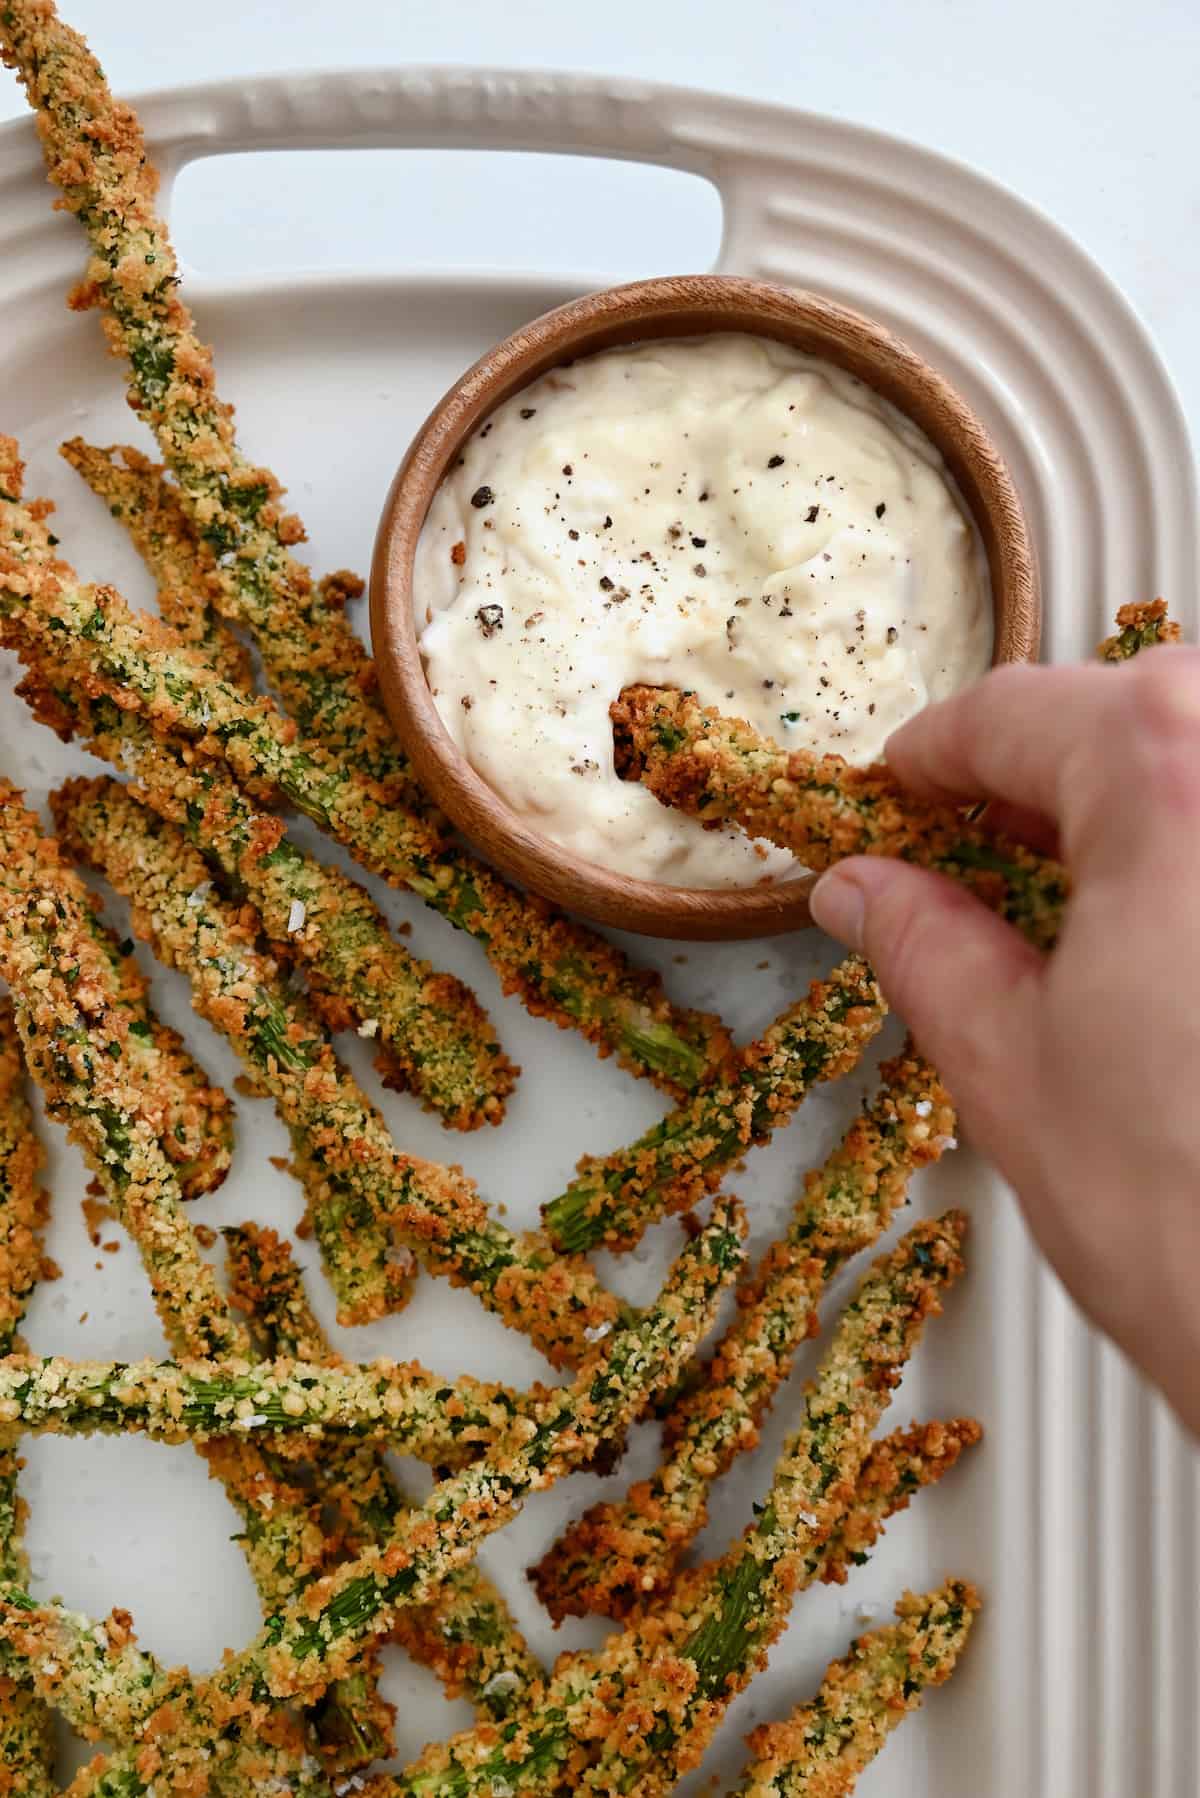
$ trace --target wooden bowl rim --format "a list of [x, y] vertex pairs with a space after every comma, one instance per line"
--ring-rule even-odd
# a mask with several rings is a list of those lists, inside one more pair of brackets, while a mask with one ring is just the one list
[[808, 925], [811, 877], [797, 875], [769, 885], [716, 889], [678, 887], [623, 875], [581, 859], [532, 827], [478, 775], [445, 730], [422, 666], [411, 600], [412, 566], [418, 539], [434, 494], [465, 440], [501, 403], [551, 368], [620, 343], [731, 331], [774, 337], [850, 369], [916, 423], [941, 452], [982, 537], [989, 564], [994, 615], [993, 663], [1036, 659], [1040, 644], [1041, 606], [1035, 551], [1016, 486], [990, 435], [957, 390], [902, 340], [866, 316], [814, 293], [733, 276], [700, 275], [649, 279], [591, 293], [545, 313], [486, 352], [442, 397], [415, 436], [392, 482], [377, 533], [370, 585], [371, 631], [383, 696], [397, 733], [425, 788], [465, 837], [506, 874], [542, 897], [595, 922], [657, 937], [714, 941], [765, 936]]

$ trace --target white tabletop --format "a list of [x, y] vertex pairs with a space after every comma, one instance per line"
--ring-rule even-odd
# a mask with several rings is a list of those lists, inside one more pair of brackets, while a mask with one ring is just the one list
[[[1123, 288], [1156, 335], [1200, 442], [1200, 339], [1195, 328], [1195, 297], [1200, 288], [1200, 163], [1193, 152], [1200, 91], [1200, 13], [1192, 0], [1094, 0], [1084, 9], [1063, 0], [861, 0], [841, 7], [784, 0], [609, 0], [585, 7], [576, 0], [415, 0], [401, 6], [378, 0], [291, 0], [285, 9], [221, 0], [186, 6], [153, 0], [63, 0], [63, 12], [91, 38], [116, 88], [125, 92], [279, 69], [427, 62], [553, 67], [675, 81], [831, 113], [912, 137], [972, 163], [1048, 211], [1082, 242]], [[332, 263], [556, 267], [611, 277], [703, 266], [715, 250], [719, 214], [701, 183], [659, 172], [509, 158], [489, 171], [475, 155], [361, 154], [351, 183], [344, 158], [320, 157], [299, 170], [271, 157], [229, 179], [228, 164], [199, 165], [185, 172], [175, 206], [176, 231], [187, 259], [209, 269]], [[20, 111], [16, 87], [0, 80], [0, 118]]]

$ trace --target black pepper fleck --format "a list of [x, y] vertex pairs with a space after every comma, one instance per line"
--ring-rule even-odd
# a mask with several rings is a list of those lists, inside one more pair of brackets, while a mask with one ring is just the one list
[[562, 470], [562, 475], [569, 477], [573, 475], [573, 468], [572, 464], [568, 463], [563, 465]]
[[693, 548], [700, 549], [706, 547], [707, 539], [699, 536], [692, 536], [691, 541]]
[[879, 502], [875, 508], [875, 517], [882, 518], [886, 511], [886, 502]]
[[614, 582], [606, 575], [600, 577], [599, 586], [602, 591], [611, 592], [614, 587]]
[[470, 503], [476, 509], [483, 509], [494, 502], [494, 493], [490, 486], [482, 485], [472, 494]]
[[805, 522], [812, 523], [816, 521], [819, 515], [820, 507], [815, 504], [810, 506], [806, 514]]
[[579, 541], [579, 533], [577, 529], [571, 528], [568, 532], [569, 539], [573, 541]]
[[693, 572], [699, 577], [704, 577], [706, 574], [706, 566], [702, 563], [698, 562], [694, 566]]
[[525, 407], [520, 409], [519, 415], [522, 420], [527, 420], [535, 416], [536, 412], [536, 408], [529, 407]]
[[504, 614], [502, 605], [493, 603], [482, 606], [477, 610], [476, 615], [483, 636], [488, 639], [503, 628]]
[[769, 458], [767, 464], [768, 469], [774, 469], [783, 465], [785, 460], [782, 455], [776, 454]]
[[889, 644], [894, 644], [898, 639], [898, 629], [894, 626], [888, 626], [886, 634], [886, 639]]

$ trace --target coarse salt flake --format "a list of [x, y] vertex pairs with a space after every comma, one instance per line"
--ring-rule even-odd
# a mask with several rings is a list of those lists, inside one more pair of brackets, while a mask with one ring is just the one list
[[203, 881], [196, 886], [188, 896], [186, 902], [189, 908], [197, 909], [203, 904], [204, 900], [212, 890], [212, 881]]
[[363, 1038], [370, 1039], [375, 1037], [379, 1029], [379, 1020], [375, 1018], [365, 1018], [359, 1024], [357, 1034]]
[[600, 1342], [611, 1333], [613, 1327], [611, 1322], [605, 1321], [593, 1326], [585, 1327], [583, 1333], [585, 1340], [592, 1344]]
[[928, 1099], [921, 1099], [914, 1107], [915, 1114], [920, 1117], [924, 1118], [929, 1116], [932, 1111], [932, 1101]]
[[298, 933], [304, 926], [307, 913], [305, 904], [298, 900], [293, 900], [290, 907], [287, 925], [288, 935]]

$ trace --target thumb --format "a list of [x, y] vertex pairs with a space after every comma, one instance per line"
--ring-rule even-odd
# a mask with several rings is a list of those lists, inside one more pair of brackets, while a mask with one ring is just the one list
[[888, 999], [908, 1025], [924, 1054], [936, 1065], [981, 1147], [989, 1149], [1003, 1118], [1018, 1115], [1032, 1075], [1034, 1012], [1045, 963], [1018, 933], [965, 890], [941, 876], [888, 857], [854, 857], [838, 863], [817, 882], [811, 896], [811, 915], [822, 929], [867, 956]]

